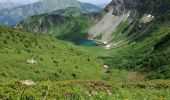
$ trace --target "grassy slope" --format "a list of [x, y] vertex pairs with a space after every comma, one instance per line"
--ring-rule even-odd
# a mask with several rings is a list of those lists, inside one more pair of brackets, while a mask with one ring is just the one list
[[[0, 27], [1, 32], [0, 45], [0, 54], [3, 59], [0, 60], [1, 75], [0, 94], [0, 98], [3, 99], [43, 99], [41, 98], [50, 99], [58, 98], [63, 99], [99, 99], [103, 100], [110, 99], [142, 99], [165, 98], [169, 98], [169, 86], [168, 81], [162, 82], [160, 81], [152, 83], [153, 82], [147, 83], [131, 83], [125, 84], [120, 82], [127, 80], [126, 78], [127, 72], [116, 70], [111, 71], [114, 78], [119, 77], [116, 79], [112, 79], [113, 77], [108, 78], [107, 75], [103, 77], [103, 71], [101, 62], [91, 55], [89, 57], [89, 54], [81, 51], [79, 49], [68, 43], [65, 43], [55, 39], [18, 30], [15, 30], [4, 27]], [[34, 85], [28, 86], [21, 84], [21, 80], [25, 80], [27, 79], [31, 79], [36, 82]], [[26, 63], [26, 60], [31, 58], [38, 59], [38, 65], [31, 66]], [[95, 80], [100, 80], [101, 78], [105, 80], [119, 81], [119, 83], [115, 82], [111, 83], [101, 81], [93, 81]], [[74, 80], [77, 79], [80, 79], [76, 81], [61, 81], [62, 80]], [[91, 79], [92, 81], [81, 81]], [[55, 82], [59, 81], [61, 82]]]
[[[154, 98], [163, 99], [169, 99], [169, 81], [160, 81], [142, 82], [127, 82], [131, 81], [128, 77], [129, 72], [120, 70], [115, 70], [112, 65], [109, 64], [111, 68], [110, 71], [111, 73], [107, 74], [102, 72], [103, 71], [101, 62], [94, 57], [95, 54], [87, 53], [79, 50], [79, 48], [73, 46], [73, 45], [48, 37], [25, 32], [23, 31], [10, 29], [5, 27], [0, 27], [1, 32], [0, 45], [0, 54], [3, 59], [0, 60], [1, 75], [0, 94], [0, 98], [3, 99], [57, 99], [55, 98], [62, 99], [99, 99], [103, 100], [110, 99], [110, 100], [117, 99], [121, 100], [128, 99], [132, 100], [135, 99], [156, 99]], [[115, 50], [110, 50], [102, 54], [106, 54], [111, 53], [119, 57], [121, 59], [115, 59], [122, 61], [122, 59], [126, 59], [125, 49], [129, 52], [131, 45], [126, 45], [125, 47], [119, 48]], [[34, 85], [28, 86], [21, 84], [21, 80], [25, 80], [27, 79], [31, 79], [36, 82]], [[31, 58], [39, 60], [37, 65], [31, 66], [26, 63], [26, 60]], [[101, 79], [113, 81], [118, 81], [112, 83], [101, 81], [95, 81]], [[141, 45], [137, 45], [135, 49], [140, 48], [143, 42], [144, 46], [146, 44], [142, 41]], [[156, 36], [163, 35], [159, 31]], [[90, 79], [94, 81], [83, 81], [82, 80]], [[73, 81], [61, 81], [62, 80], [75, 80]], [[146, 40], [147, 41], [151, 41], [150, 39]], [[114, 62], [112, 58], [111, 62]], [[159, 30], [162, 31], [166, 29]], [[101, 52], [101, 51], [97, 49], [95, 49]], [[132, 74], [132, 79], [134, 81]], [[76, 81], [75, 79], [80, 79]], [[162, 44], [162, 41], [159, 42]], [[116, 63], [123, 64], [118, 62]], [[115, 52], [119, 52], [118, 54]], [[135, 78], [139, 78], [138, 76]], [[59, 81], [61, 82], [55, 82]]]
[[51, 13], [56, 14], [64, 16], [80, 16], [81, 14], [81, 9], [76, 7], [67, 7], [69, 8], [58, 10]]
[[[63, 40], [67, 40], [70, 41], [76, 39], [86, 39], [87, 37], [87, 32], [90, 27], [94, 22], [94, 20], [93, 18], [77, 15], [79, 16], [61, 16], [57, 14], [45, 14], [43, 15], [35, 16], [28, 18], [20, 23], [22, 26], [22, 28], [28, 31], [31, 31], [41, 33], [48, 33], [48, 35], [51, 35], [55, 37]], [[48, 31], [38, 30], [36, 29], [45, 29]], [[34, 31], [35, 30], [37, 31]]]
[[[103, 72], [102, 65], [101, 61], [96, 59], [94, 56], [92, 56], [87, 53], [81, 51], [72, 45], [68, 43], [65, 43], [61, 41], [44, 36], [38, 35], [32, 33], [28, 33], [23, 31], [15, 30], [4, 27], [0, 27], [0, 58], [1, 56], [0, 65], [0, 79], [1, 81], [10, 80], [22, 80], [31, 79], [35, 81], [42, 80], [61, 80], [82, 79], [101, 79], [101, 76]], [[27, 60], [29, 60], [30, 59], [37, 59], [38, 63], [39, 64], [31, 65], [27, 64]]]

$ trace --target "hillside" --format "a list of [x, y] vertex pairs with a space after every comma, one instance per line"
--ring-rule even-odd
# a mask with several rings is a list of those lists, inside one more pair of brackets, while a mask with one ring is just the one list
[[81, 10], [74, 7], [70, 7], [63, 10], [59, 10], [51, 13], [52, 14], [44, 14], [36, 16], [33, 16], [26, 19], [17, 24], [16, 28], [20, 28], [24, 30], [41, 34], [51, 35], [59, 39], [71, 41], [77, 39], [87, 39], [88, 35], [87, 37], [88, 30], [93, 24], [93, 23], [97, 22], [97, 20], [101, 18], [102, 15], [97, 13], [89, 14], [83, 14], [79, 11]]
[[[119, 53], [116, 59], [111, 59], [112, 64], [108, 63], [110, 67], [109, 70], [111, 71], [107, 74], [103, 72], [102, 63], [90, 54], [81, 51], [73, 45], [48, 37], [36, 34], [26, 32], [18, 30], [15, 30], [0, 26], [0, 31], [1, 29], [0, 36], [0, 54], [3, 59], [0, 60], [1, 73], [0, 78], [0, 99], [13, 99], [11, 100], [19, 99], [57, 99], [98, 99], [102, 100], [111, 99], [115, 99], [119, 100], [124, 99], [139, 100], [148, 99], [152, 99], [156, 98], [168, 100], [170, 95], [169, 96], [169, 92], [170, 85], [168, 80], [145, 81], [133, 82], [133, 80], [129, 79], [126, 82], [121, 75], [123, 71], [118, 71], [116, 75], [116, 71], [113, 72], [113, 68], [112, 63], [120, 64], [118, 61], [123, 59], [119, 57]], [[164, 38], [157, 44], [162, 44], [156, 47], [158, 51], [163, 45], [168, 43], [167, 40], [168, 38], [166, 37], [164, 42]], [[37, 63], [32, 64], [27, 61], [32, 59], [37, 61]], [[132, 73], [131, 78], [135, 77], [139, 80], [139, 77]], [[116, 81], [117, 76], [124, 81]], [[167, 50], [166, 46], [161, 49], [163, 50]], [[107, 81], [95, 81], [98, 80], [104, 80], [109, 80]], [[115, 74], [115, 77], [111, 76], [109, 75]], [[89, 80], [89, 79], [93, 81], [82, 81], [85, 80]], [[122, 57], [126, 57], [122, 52], [123, 56]], [[109, 77], [102, 77], [105, 75]], [[71, 80], [69, 81], [62, 81], [64, 80]], [[129, 76], [126, 73], [125, 76]], [[109, 76], [112, 80], [110, 81]], [[113, 60], [117, 60], [117, 63], [115, 61]]]
[[80, 3], [82, 13], [91, 13], [98, 12], [102, 10], [102, 8], [96, 5], [88, 3]]
[[[166, 6], [170, 3], [167, 1], [158, 1], [161, 3], [143, 1], [139, 2], [135, 1], [129, 1], [113, 0], [105, 9], [105, 13], [99, 14], [101, 16], [96, 20], [91, 22], [87, 19], [81, 16], [77, 17], [68, 17], [70, 16], [65, 17], [51, 14], [49, 15], [35, 16], [21, 22], [22, 29], [27, 29], [30, 31], [36, 29], [52, 29], [47, 31], [37, 31], [43, 33], [49, 32], [56, 37], [63, 40], [85, 39], [87, 38], [92, 39], [103, 42], [105, 46], [81, 48], [84, 50], [88, 51], [92, 53], [95, 52], [98, 57], [103, 59], [105, 64], [109, 65], [114, 73], [114, 69], [123, 69], [140, 72], [146, 74], [146, 78], [153, 79], [166, 79], [170, 78], [169, 73], [168, 75], [170, 62], [169, 59], [169, 40], [168, 42], [170, 30], [169, 27], [170, 20], [169, 22], [170, 9]], [[88, 36], [87, 33], [88, 29], [90, 29]], [[154, 10], [149, 6], [153, 6]], [[147, 6], [147, 10], [143, 8]], [[43, 21], [36, 22], [41, 19]], [[101, 15], [104, 14], [103, 18], [99, 18], [103, 16]], [[69, 23], [68, 22], [68, 20], [72, 21]], [[97, 22], [94, 26], [94, 22]], [[50, 28], [47, 26], [53, 26]], [[53, 19], [58, 18], [55, 20]]]
[[105, 10], [107, 12], [103, 19], [91, 28], [89, 32], [89, 38], [96, 39], [101, 41], [105, 43], [105, 49], [111, 49], [109, 50], [103, 50], [109, 52], [108, 56], [101, 56], [109, 66], [113, 67], [111, 68], [125, 69], [133, 71], [138, 71], [143, 73], [147, 75], [147, 78], [152, 79], [170, 79], [170, 74], [168, 74], [170, 69], [170, 58], [169, 53], [170, 55], [169, 47], [170, 49], [169, 41], [170, 25], [169, 27], [170, 19], [170, 10], [169, 6], [170, 2], [166, 0], [153, 1], [153, 2], [145, 0], [146, 1], [139, 1], [133, 0], [129, 1], [113, 0], [107, 7]]
[[[52, 12], [52, 14], [54, 14], [59, 15], [64, 17], [65, 16], [69, 17], [72, 16], [76, 17], [81, 15], [82, 13], [80, 8], [74, 7], [67, 7], [69, 8], [61, 9], [60, 9], [56, 11]], [[60, 20], [60, 19], [59, 18], [59, 20]]]
[[65, 43], [56, 39], [48, 37], [22, 31], [18, 30], [11, 29], [4, 27], [0, 26], [0, 55], [2, 59], [0, 61], [0, 69], [1, 67], [0, 76], [0, 81], [2, 82], [8, 80], [28, 80], [30, 79], [34, 81], [51, 80], [57, 81], [60, 80], [89, 79], [100, 79], [102, 75], [103, 71], [102, 70], [102, 62], [91, 55], [85, 52], [83, 52], [69, 43]]

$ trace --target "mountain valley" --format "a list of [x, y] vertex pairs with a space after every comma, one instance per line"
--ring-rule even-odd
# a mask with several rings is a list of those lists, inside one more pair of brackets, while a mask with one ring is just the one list
[[[170, 96], [170, 36], [170, 0], [112, 0], [102, 11], [100, 7], [87, 3], [81, 3], [75, 0], [68, 0], [64, 1], [58, 0], [51, 1], [45, 0], [25, 6], [22, 9], [28, 8], [29, 15], [20, 16], [16, 15], [16, 19], [23, 19], [17, 23], [13, 24], [13, 29], [6, 26], [0, 26], [0, 69], [0, 99], [7, 99], [14, 100], [19, 99], [27, 100], [38, 99], [49, 100], [53, 99], [66, 100], [120, 100], [169, 100]], [[40, 5], [40, 3], [44, 2], [45, 5]], [[16, 10], [21, 8], [10, 9], [12, 10]], [[59, 6], [56, 4], [64, 4]], [[1, 14], [6, 10], [2, 10]], [[71, 5], [69, 7], [64, 5]]]

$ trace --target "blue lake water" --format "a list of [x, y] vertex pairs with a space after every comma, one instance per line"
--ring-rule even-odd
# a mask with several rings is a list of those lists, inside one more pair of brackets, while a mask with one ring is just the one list
[[99, 44], [92, 40], [76, 40], [73, 42], [77, 45], [84, 46], [98, 46]]

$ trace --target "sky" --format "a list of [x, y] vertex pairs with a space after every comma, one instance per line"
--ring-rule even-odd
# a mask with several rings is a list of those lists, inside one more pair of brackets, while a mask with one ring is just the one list
[[[80, 0], [78, 1], [85, 2], [86, 2], [94, 4], [99, 4], [108, 3], [112, 0]], [[24, 4], [30, 3], [38, 1], [39, 0], [9, 0], [11, 1]], [[0, 2], [4, 2], [8, 0], [0, 0]]]
[[85, 2], [86, 2], [94, 4], [101, 4], [108, 3], [112, 0], [80, 0], [78, 1]]
[[[38, 1], [39, 0], [9, 0], [11, 1], [17, 3], [26, 4]], [[7, 0], [0, 0], [0, 2], [4, 2], [9, 1]]]

